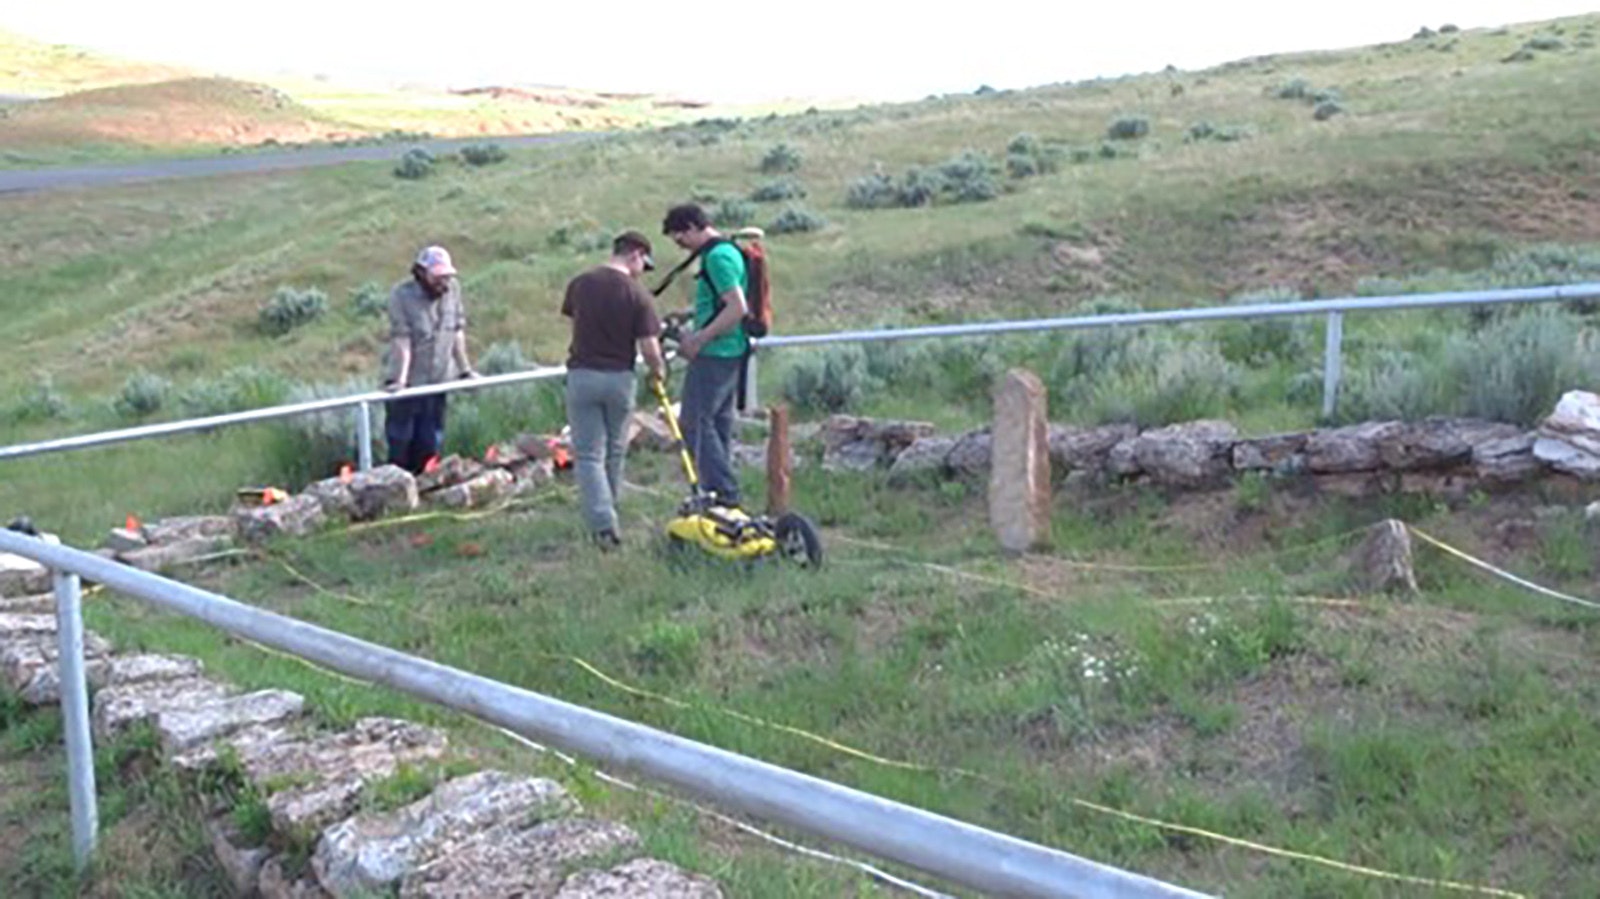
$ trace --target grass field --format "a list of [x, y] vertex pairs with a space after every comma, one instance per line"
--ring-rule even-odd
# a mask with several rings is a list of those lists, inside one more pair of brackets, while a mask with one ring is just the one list
[[[1484, 883], [1530, 895], [1594, 895], [1599, 886], [1595, 619], [1493, 584], [1422, 551], [1424, 597], [1412, 602], [1352, 599], [1338, 559], [1352, 529], [1393, 513], [1547, 584], [1587, 593], [1596, 568], [1579, 495], [1546, 488], [1443, 506], [1411, 499], [1359, 505], [1309, 498], [1263, 482], [1187, 499], [1130, 489], [1059, 496], [1049, 551], [998, 562], [977, 487], [891, 489], [877, 478], [800, 471], [795, 497], [827, 527], [835, 561], [819, 575], [666, 568], [645, 538], [670, 512], [678, 486], [666, 459], [636, 458], [627, 552], [592, 565], [565, 486], [513, 514], [276, 544], [261, 559], [192, 573], [205, 586], [389, 645], [1139, 871], [1237, 896], [1419, 896], [1424, 888], [1281, 859], [1109, 815], [1086, 802], [1407, 875]], [[373, 383], [384, 331], [360, 301], [397, 279], [419, 244], [446, 243], [462, 268], [475, 352], [514, 342], [527, 360], [560, 362], [567, 342], [557, 295], [615, 229], [654, 226], [669, 203], [704, 196], [724, 220], [771, 225], [786, 206], [745, 199], [767, 181], [793, 179], [807, 195], [788, 202], [827, 220], [819, 230], [771, 236], [781, 331], [1212, 304], [1260, 290], [1302, 296], [1600, 279], [1600, 108], [1591, 17], [1325, 54], [1261, 58], [1223, 67], [878, 108], [687, 126], [527, 151], [481, 169], [446, 159], [423, 180], [396, 179], [387, 165], [0, 199], [0, 242], [12, 263], [0, 307], [21, 364], [0, 369], [1, 445], [283, 397], [291, 381], [350, 391]], [[835, 408], [969, 425], [986, 417], [988, 376], [1020, 362], [1045, 375], [1057, 421], [1232, 419], [1254, 434], [1316, 421], [1320, 328], [1311, 324], [1065, 340], [1029, 338], [893, 353], [774, 352], [762, 371], [765, 390], [807, 382], [830, 390], [793, 390], [806, 418]], [[1551, 315], [1416, 314], [1346, 321], [1350, 414], [1473, 413], [1519, 421], [1589, 376], [1589, 310]], [[264, 427], [8, 463], [0, 474], [0, 516], [26, 512], [75, 543], [91, 542], [125, 517], [224, 509], [234, 487], [309, 475], [291, 432]], [[482, 752], [533, 765], [526, 755], [436, 711], [333, 679], [114, 598], [93, 606], [93, 625], [122, 644], [197, 654], [241, 684], [301, 689], [330, 721], [380, 711], [448, 724]], [[598, 788], [593, 801], [652, 828], [663, 856], [721, 876], [737, 895], [837, 895], [857, 888], [831, 869], [799, 867], [683, 815]], [[990, 156], [993, 200], [865, 209], [846, 201], [877, 170], [901, 185], [969, 150]], [[457, 407], [456, 448], [560, 421], [547, 395], [521, 391]], [[281, 286], [324, 293], [328, 311], [279, 337], [262, 333], [259, 312]], [[888, 767], [712, 710], [711, 706], [803, 729], [940, 772]], [[677, 706], [608, 688], [569, 657], [686, 704]], [[1010, 145], [1040, 149], [1056, 170], [1016, 178]], [[760, 171], [780, 143], [799, 152], [797, 171]], [[355, 605], [289, 576], [281, 559], [330, 589], [374, 602]], [[1106, 132], [1120, 120], [1144, 120], [1145, 137], [1113, 141]], [[1509, 518], [1534, 520], [1532, 539], [1510, 540], [1496, 525]], [[1087, 566], [1185, 566], [1136, 572]]]

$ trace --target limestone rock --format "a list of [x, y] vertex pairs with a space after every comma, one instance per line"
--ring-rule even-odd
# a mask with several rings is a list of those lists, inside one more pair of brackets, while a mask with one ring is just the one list
[[1109, 468], [1111, 450], [1121, 442], [1137, 437], [1138, 429], [1125, 423], [1104, 426], [1085, 428], [1056, 425], [1049, 426], [1048, 433], [1049, 454], [1053, 466], [1063, 474], [1077, 471], [1102, 472]]
[[1142, 471], [1140, 466], [1136, 449], [1137, 445], [1137, 437], [1132, 437], [1121, 441], [1114, 445], [1107, 455], [1107, 469], [1111, 475], [1122, 478], [1129, 478], [1139, 475]]
[[315, 497], [300, 493], [283, 502], [265, 506], [237, 506], [233, 513], [241, 539], [253, 542], [265, 540], [279, 535], [306, 536], [322, 526], [326, 519], [321, 503]]
[[139, 550], [147, 547], [149, 543], [142, 530], [133, 530], [123, 527], [112, 529], [103, 543], [103, 547], [110, 550], [119, 555], [125, 553]]
[[305, 488], [303, 495], [310, 496], [317, 500], [325, 516], [332, 519], [352, 519], [356, 517], [356, 501], [349, 482], [342, 477], [333, 477], [312, 483]]
[[506, 469], [491, 468], [464, 482], [445, 487], [426, 494], [424, 498], [431, 504], [451, 508], [481, 508], [494, 505], [510, 497], [516, 491], [517, 481], [513, 474]]
[[608, 856], [638, 847], [639, 839], [632, 830], [620, 824], [584, 819], [565, 819], [545, 822], [529, 829], [501, 827], [482, 832], [439, 861], [407, 875], [401, 884], [400, 899], [472, 899], [489, 896], [550, 896], [559, 891], [573, 865], [599, 856]]
[[1225, 479], [1232, 469], [1232, 448], [1237, 439], [1237, 431], [1230, 423], [1218, 421], [1195, 421], [1143, 432], [1133, 442], [1133, 452], [1139, 468], [1155, 482], [1169, 486], [1190, 487], [1208, 486]]
[[1303, 473], [1307, 466], [1305, 450], [1311, 436], [1306, 433], [1288, 433], [1253, 439], [1241, 440], [1234, 444], [1232, 452], [1232, 466], [1237, 471], [1266, 471], [1280, 475], [1294, 475]]
[[204, 678], [188, 678], [174, 681], [156, 681], [109, 687], [98, 692], [94, 697], [93, 723], [96, 736], [111, 736], [136, 723], [153, 719], [162, 712], [171, 709], [183, 709], [224, 698], [233, 692], [232, 688]]
[[[453, 454], [443, 458], [435, 469], [416, 476], [415, 480], [418, 493], [423, 494], [466, 483], [484, 473], [486, 466], [474, 460]], [[518, 455], [526, 456], [518, 451]]]
[[325, 830], [311, 862], [321, 885], [339, 897], [359, 892], [388, 890], [416, 868], [439, 857], [452, 854], [479, 832], [497, 825], [549, 819], [575, 811], [576, 804], [561, 786], [551, 781], [516, 776], [491, 769], [440, 784], [430, 796], [394, 812], [374, 815], [360, 814]]
[[419, 505], [419, 496], [417, 480], [411, 473], [395, 465], [384, 465], [365, 472], [358, 473], [350, 480], [350, 490], [354, 500], [356, 520], [369, 520], [388, 515], [401, 515], [416, 511]]
[[0, 553], [0, 597], [13, 597], [45, 593], [51, 591], [53, 578], [48, 568], [34, 560], [10, 553]]
[[309, 875], [293, 878], [288, 875], [285, 868], [285, 859], [280, 856], [268, 859], [263, 865], [260, 872], [258, 887], [261, 899], [322, 899], [331, 895], [319, 886]]
[[925, 473], [945, 474], [947, 467], [947, 459], [958, 442], [954, 437], [925, 437], [919, 439], [898, 454], [890, 468], [889, 477], [890, 483], [905, 483]]
[[1368, 423], [1314, 432], [1308, 438], [1305, 450], [1308, 471], [1317, 474], [1331, 474], [1374, 471], [1383, 465], [1380, 443], [1401, 429], [1401, 423], [1392, 421]]
[[1385, 467], [1400, 471], [1430, 470], [1455, 467], [1471, 462], [1475, 447], [1485, 443], [1517, 437], [1521, 430], [1514, 425], [1485, 421], [1431, 417], [1421, 421], [1397, 423], [1395, 427], [1386, 430], [1376, 442], [1379, 456]]
[[303, 710], [304, 698], [298, 694], [281, 690], [262, 690], [252, 693], [200, 704], [193, 707], [163, 710], [155, 716], [155, 726], [164, 748], [169, 755], [249, 726], [275, 723], [299, 716]]
[[8, 599], [0, 598], [0, 615], [55, 615], [56, 603], [53, 593], [42, 593], [37, 595], [16, 597]]
[[967, 433], [957, 439], [946, 457], [945, 463], [948, 470], [958, 476], [972, 478], [987, 478], [990, 472], [992, 453], [992, 436], [988, 429]]
[[[86, 648], [85, 677], [94, 689], [164, 680], [176, 680], [198, 677], [204, 668], [198, 659], [179, 656], [151, 655], [111, 656], [90, 654]], [[10, 685], [25, 701], [35, 705], [57, 704], [60, 700], [59, 651], [55, 640], [47, 642], [12, 645], [0, 650], [0, 664]]]
[[929, 422], [871, 419], [845, 415], [833, 415], [824, 421], [819, 433], [824, 446], [823, 463], [824, 470], [868, 470], [892, 463], [899, 454], [918, 439], [934, 435], [934, 426]]
[[651, 897], [655, 899], [721, 899], [723, 894], [715, 882], [700, 876], [690, 874], [672, 864], [654, 859], [637, 859], [604, 872], [592, 870], [582, 871], [571, 876], [556, 895], [556, 899], [622, 899], [626, 897]]
[[206, 829], [214, 854], [233, 887], [237, 896], [254, 896], [260, 884], [261, 868], [272, 853], [269, 849], [259, 846], [246, 846], [227, 815], [207, 822]]
[[167, 571], [198, 559], [228, 550], [233, 546], [233, 538], [226, 536], [212, 537], [198, 536], [170, 543], [150, 545], [140, 549], [121, 553], [120, 559], [129, 565], [144, 571], [157, 572]]
[[1477, 477], [1489, 483], [1509, 483], [1520, 482], [1536, 475], [1540, 469], [1540, 463], [1534, 453], [1535, 435], [1531, 432], [1515, 436], [1484, 442], [1473, 447], [1472, 460], [1473, 470]]
[[659, 452], [671, 452], [676, 450], [677, 444], [668, 425], [659, 414], [639, 410], [630, 414], [625, 431], [626, 444], [630, 450], [641, 449]]
[[226, 516], [182, 516], [162, 519], [143, 524], [142, 531], [145, 538], [150, 544], [164, 544], [202, 537], [232, 537], [236, 535], [235, 521]]

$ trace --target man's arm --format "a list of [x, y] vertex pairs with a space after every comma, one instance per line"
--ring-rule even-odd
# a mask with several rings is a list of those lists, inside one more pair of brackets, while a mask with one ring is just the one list
[[720, 313], [697, 333], [702, 334], [701, 343], [707, 342], [733, 329], [747, 313], [747, 303], [743, 288], [736, 285], [720, 296], [723, 307]]
[[637, 340], [638, 349], [641, 354], [652, 377], [658, 380], [665, 381], [666, 377], [666, 368], [658, 336], [642, 337]]
[[385, 382], [385, 388], [399, 389], [404, 387], [408, 381], [410, 366], [412, 360], [410, 342], [409, 337], [394, 337], [391, 342], [391, 349], [390, 376]]
[[389, 304], [390, 335], [391, 339], [389, 371], [384, 383], [385, 389], [402, 389], [408, 381], [412, 358], [410, 340], [411, 335], [399, 289], [391, 293]]
[[464, 328], [455, 332], [455, 336], [452, 343], [452, 351], [458, 370], [463, 377], [475, 377], [479, 374], [472, 367], [468, 356], [465, 330]]

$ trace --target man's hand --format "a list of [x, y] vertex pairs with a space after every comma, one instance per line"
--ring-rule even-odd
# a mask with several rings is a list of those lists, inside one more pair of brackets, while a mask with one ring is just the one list
[[482, 377], [478, 371], [470, 367], [468, 367], [462, 370], [460, 377], [467, 380], [474, 380]]
[[699, 333], [693, 333], [682, 338], [678, 346], [677, 355], [683, 358], [693, 360], [698, 354], [704, 341]]
[[404, 385], [396, 380], [390, 380], [384, 382], [382, 389], [387, 392], [392, 393], [399, 391]]

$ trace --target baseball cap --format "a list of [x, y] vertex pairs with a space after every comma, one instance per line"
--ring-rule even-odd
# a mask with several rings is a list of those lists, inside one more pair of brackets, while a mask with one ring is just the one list
[[435, 245], [424, 248], [419, 254], [415, 263], [431, 274], [440, 276], [455, 275], [456, 271], [449, 253], [443, 247]]
[[651, 271], [655, 269], [655, 264], [653, 260], [653, 248], [649, 239], [643, 234], [636, 230], [628, 230], [618, 235], [613, 242], [613, 252], [620, 253], [625, 252], [630, 249], [641, 249], [644, 254], [643, 263], [645, 271]]

